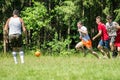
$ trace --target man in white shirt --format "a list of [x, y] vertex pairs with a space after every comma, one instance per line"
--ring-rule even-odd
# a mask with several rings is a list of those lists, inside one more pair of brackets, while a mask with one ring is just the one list
[[26, 29], [24, 25], [24, 21], [19, 17], [19, 11], [18, 10], [14, 10], [13, 12], [13, 16], [8, 19], [5, 25], [4, 29], [6, 34], [8, 34], [10, 43], [11, 43], [11, 46], [13, 50], [12, 52], [15, 64], [17, 64], [18, 63], [16, 55], [17, 55], [17, 51], [19, 51], [21, 62], [22, 63], [24, 63], [24, 53], [22, 47], [22, 34], [21, 36], [22, 32], [22, 31], [26, 33]]
[[[118, 23], [114, 21], [112, 21], [112, 16], [108, 15], [107, 18], [106, 28], [110, 39], [110, 43], [109, 44], [112, 52], [114, 53], [115, 52], [115, 48], [114, 45], [115, 39], [117, 35], [117, 30], [120, 29], [120, 27]], [[113, 55], [114, 57], [114, 54]]]

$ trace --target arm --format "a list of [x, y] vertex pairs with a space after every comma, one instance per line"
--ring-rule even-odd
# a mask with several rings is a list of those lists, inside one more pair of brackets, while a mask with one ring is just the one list
[[102, 35], [102, 30], [99, 30], [98, 34], [93, 37], [92, 40], [94, 40], [98, 37]]
[[120, 29], [120, 27], [118, 23], [116, 22], [114, 22], [114, 25], [116, 29]]
[[120, 26], [118, 25], [116, 25], [116, 29], [120, 29]]
[[26, 30], [23, 19], [20, 18], [21, 23], [22, 25], [22, 29], [25, 34], [26, 34]]
[[78, 29], [78, 31], [84, 34], [87, 34], [88, 33], [87, 30], [83, 31], [85, 30]]
[[10, 19], [8, 19], [5, 24], [4, 29], [3, 27], [4, 32], [3, 30], [4, 34], [3, 32], [5, 42], [8, 43], [8, 31], [9, 23]]
[[24, 32], [26, 39], [25, 40], [27, 45], [27, 33], [24, 23], [23, 19], [20, 18], [21, 23], [23, 32]]
[[8, 27], [10, 19], [9, 18], [6, 22], [5, 26], [4, 27], [5, 35], [9, 34], [8, 33], [8, 29], [9, 25]]

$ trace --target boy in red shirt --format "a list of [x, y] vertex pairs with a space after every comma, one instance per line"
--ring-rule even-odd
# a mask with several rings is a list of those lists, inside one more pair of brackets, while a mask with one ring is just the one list
[[[98, 34], [93, 37], [92, 40], [94, 40], [98, 37], [101, 36], [101, 41], [100, 39], [99, 43], [97, 47], [101, 52], [104, 58], [106, 58], [106, 54], [108, 57], [109, 58], [110, 58], [110, 54], [108, 48], [109, 50], [109, 37], [105, 26], [101, 21], [101, 17], [99, 16], [96, 17], [96, 22], [98, 25]], [[106, 50], [103, 50], [103, 46], [105, 49]]]

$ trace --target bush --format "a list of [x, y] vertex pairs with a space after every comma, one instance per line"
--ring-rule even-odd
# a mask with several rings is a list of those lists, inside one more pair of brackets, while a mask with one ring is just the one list
[[69, 52], [71, 51], [67, 49], [67, 45], [71, 43], [71, 42], [70, 38], [68, 38], [64, 40], [62, 39], [63, 40], [58, 40], [58, 34], [56, 32], [54, 36], [56, 37], [52, 40], [52, 41], [47, 43], [47, 46], [49, 46], [48, 50], [50, 50], [47, 52], [52, 54], [50, 55], [65, 55], [72, 54]]

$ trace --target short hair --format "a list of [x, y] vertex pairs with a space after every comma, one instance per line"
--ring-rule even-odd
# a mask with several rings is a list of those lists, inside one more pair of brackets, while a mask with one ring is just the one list
[[102, 18], [99, 16], [97, 16], [96, 19], [100, 19], [98, 20], [102, 21]]
[[15, 15], [19, 16], [19, 10], [15, 9], [13, 12], [13, 15]]
[[101, 17], [99, 16], [97, 16], [96, 19], [100, 19], [101, 21]]
[[78, 21], [77, 25], [78, 24], [83, 24], [82, 21]]
[[106, 18], [107, 20], [112, 19], [112, 16], [110, 15], [109, 14]]

